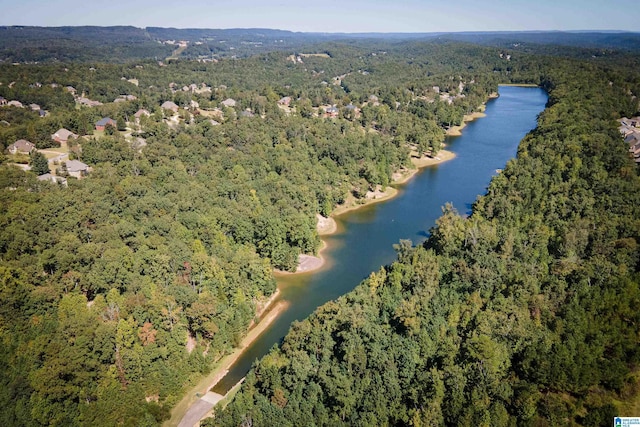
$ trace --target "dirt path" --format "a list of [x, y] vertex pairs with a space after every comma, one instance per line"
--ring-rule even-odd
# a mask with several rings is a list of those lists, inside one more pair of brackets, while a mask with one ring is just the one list
[[179, 59], [180, 55], [186, 50], [188, 46], [186, 45], [183, 46], [181, 45], [172, 52], [171, 56], [167, 57], [166, 60], [167, 62], [171, 60], [175, 60]]

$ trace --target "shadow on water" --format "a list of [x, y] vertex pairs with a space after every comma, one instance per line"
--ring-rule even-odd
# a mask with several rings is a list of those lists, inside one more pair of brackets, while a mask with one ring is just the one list
[[290, 303], [289, 308], [280, 315], [266, 331], [253, 342], [231, 368], [229, 372], [212, 390], [222, 395], [247, 373], [254, 361], [264, 355], [274, 346], [280, 343], [293, 322], [306, 318], [319, 306], [350, 291], [371, 273], [395, 260], [393, 245], [401, 239], [414, 238], [414, 245], [425, 241], [446, 203], [452, 203], [462, 215], [468, 215], [478, 195], [486, 192], [486, 188], [497, 169], [503, 168], [508, 160], [516, 155], [519, 142], [536, 124], [536, 117], [543, 109], [547, 100], [546, 93], [540, 88], [500, 87], [500, 98], [488, 102], [485, 117], [468, 124], [461, 136], [446, 139], [447, 149], [456, 153], [457, 159], [420, 171], [410, 182], [398, 186], [401, 194], [390, 201], [366, 206], [338, 217], [337, 221], [341, 232], [325, 239], [329, 248], [323, 253], [328, 262], [328, 267], [314, 273], [279, 277], [278, 282], [282, 298]]
[[417, 233], [415, 233], [423, 239], [425, 240], [429, 238], [430, 234], [426, 231], [420, 231]]

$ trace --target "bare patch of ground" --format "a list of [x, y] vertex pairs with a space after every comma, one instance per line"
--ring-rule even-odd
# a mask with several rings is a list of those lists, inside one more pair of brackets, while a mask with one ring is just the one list
[[[452, 126], [446, 130], [446, 135], [451, 136], [461, 136], [461, 130], [465, 127], [467, 123], [486, 116], [484, 111], [478, 111], [480, 112], [475, 112], [471, 114], [465, 115], [463, 117], [463, 123], [459, 126]], [[484, 110], [484, 104], [481, 108]]]

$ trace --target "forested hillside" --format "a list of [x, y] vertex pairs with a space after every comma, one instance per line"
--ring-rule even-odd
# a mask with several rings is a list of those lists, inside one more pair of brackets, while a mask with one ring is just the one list
[[537, 74], [550, 95], [549, 106], [539, 118], [538, 127], [522, 141], [517, 157], [493, 180], [486, 195], [477, 199], [471, 217], [465, 218], [447, 206], [427, 242], [415, 248], [406, 240], [397, 245], [398, 260], [370, 276], [352, 292], [318, 309], [309, 319], [294, 324], [281, 346], [256, 363], [233, 402], [206, 425], [234, 426], [443, 425], [505, 426], [510, 425], [610, 425], [613, 416], [637, 414], [640, 313], [640, 247], [640, 184], [638, 173], [618, 132], [615, 118], [637, 114], [637, 60], [630, 66], [557, 59], [538, 60], [517, 69]]
[[113, 26], [109, 27], [89, 26], [42, 27], [28, 26], [0, 26], [0, 62], [17, 63], [50, 62], [78, 62], [95, 61], [124, 63], [132, 60], [173, 58], [211, 60], [230, 57], [243, 58], [275, 51], [290, 52], [302, 51], [310, 45], [326, 42], [334, 42], [372, 46], [393, 45], [414, 40], [431, 43], [435, 40], [451, 40], [534, 53], [546, 52], [562, 56], [580, 55], [586, 58], [624, 51], [638, 52], [640, 44], [640, 34], [631, 32], [602, 32], [594, 31], [572, 32], [550, 31], [514, 32], [399, 33], [309, 33], [257, 28], [215, 29], [186, 29], [153, 27]]
[[[346, 198], [362, 199], [367, 191], [388, 185], [395, 170], [411, 167], [409, 156], [438, 152], [447, 127], [461, 123], [463, 115], [477, 110], [502, 80], [511, 78], [537, 82], [538, 76], [501, 67], [532, 63], [530, 57], [515, 58], [509, 63], [494, 49], [449, 43], [383, 45], [374, 48], [335, 43], [308, 47], [321, 55], [290, 59], [290, 54], [272, 53], [240, 60], [227, 59], [214, 63], [180, 61], [164, 66], [154, 61], [0, 65], [0, 97], [26, 105], [37, 102], [44, 113], [12, 104], [0, 107], [0, 140], [5, 148], [22, 138], [31, 140], [44, 156], [64, 154], [92, 168], [81, 180], [68, 175], [62, 162], [51, 159], [50, 170], [68, 181], [68, 187], [38, 180], [35, 173], [15, 167], [31, 161], [27, 155], [4, 153], [0, 170], [0, 422], [1, 426], [157, 425], [166, 417], [189, 383], [207, 373], [213, 363], [239, 343], [255, 317], [257, 308], [275, 291], [274, 268], [294, 270], [300, 253], [313, 253], [319, 248], [315, 215], [327, 215]], [[62, 127], [80, 136], [62, 147], [51, 136]], [[94, 124], [105, 116], [117, 123], [95, 131]], [[175, 111], [161, 107], [166, 100], [176, 103]], [[290, 106], [277, 104], [289, 96]]]

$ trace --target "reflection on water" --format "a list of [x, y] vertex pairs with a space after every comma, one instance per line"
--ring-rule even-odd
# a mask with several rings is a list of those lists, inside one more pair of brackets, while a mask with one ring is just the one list
[[290, 302], [289, 308], [249, 347], [214, 390], [223, 394], [247, 373], [252, 363], [265, 354], [284, 337], [293, 321], [304, 319], [319, 306], [348, 292], [371, 273], [395, 259], [393, 245], [401, 239], [411, 239], [415, 245], [423, 242], [441, 214], [443, 204], [450, 202], [463, 215], [470, 214], [472, 205], [478, 195], [485, 192], [492, 176], [516, 154], [518, 143], [528, 131], [535, 127], [536, 117], [542, 111], [547, 100], [546, 94], [539, 88], [500, 87], [500, 98], [488, 102], [486, 111], [487, 116], [469, 124], [460, 137], [448, 138], [447, 149], [458, 154], [455, 160], [421, 170], [410, 182], [399, 186], [400, 194], [392, 200], [367, 206], [344, 214], [337, 218], [340, 233], [324, 238], [329, 246], [323, 253], [328, 265], [318, 272], [301, 275], [287, 275], [277, 278], [282, 298]]

